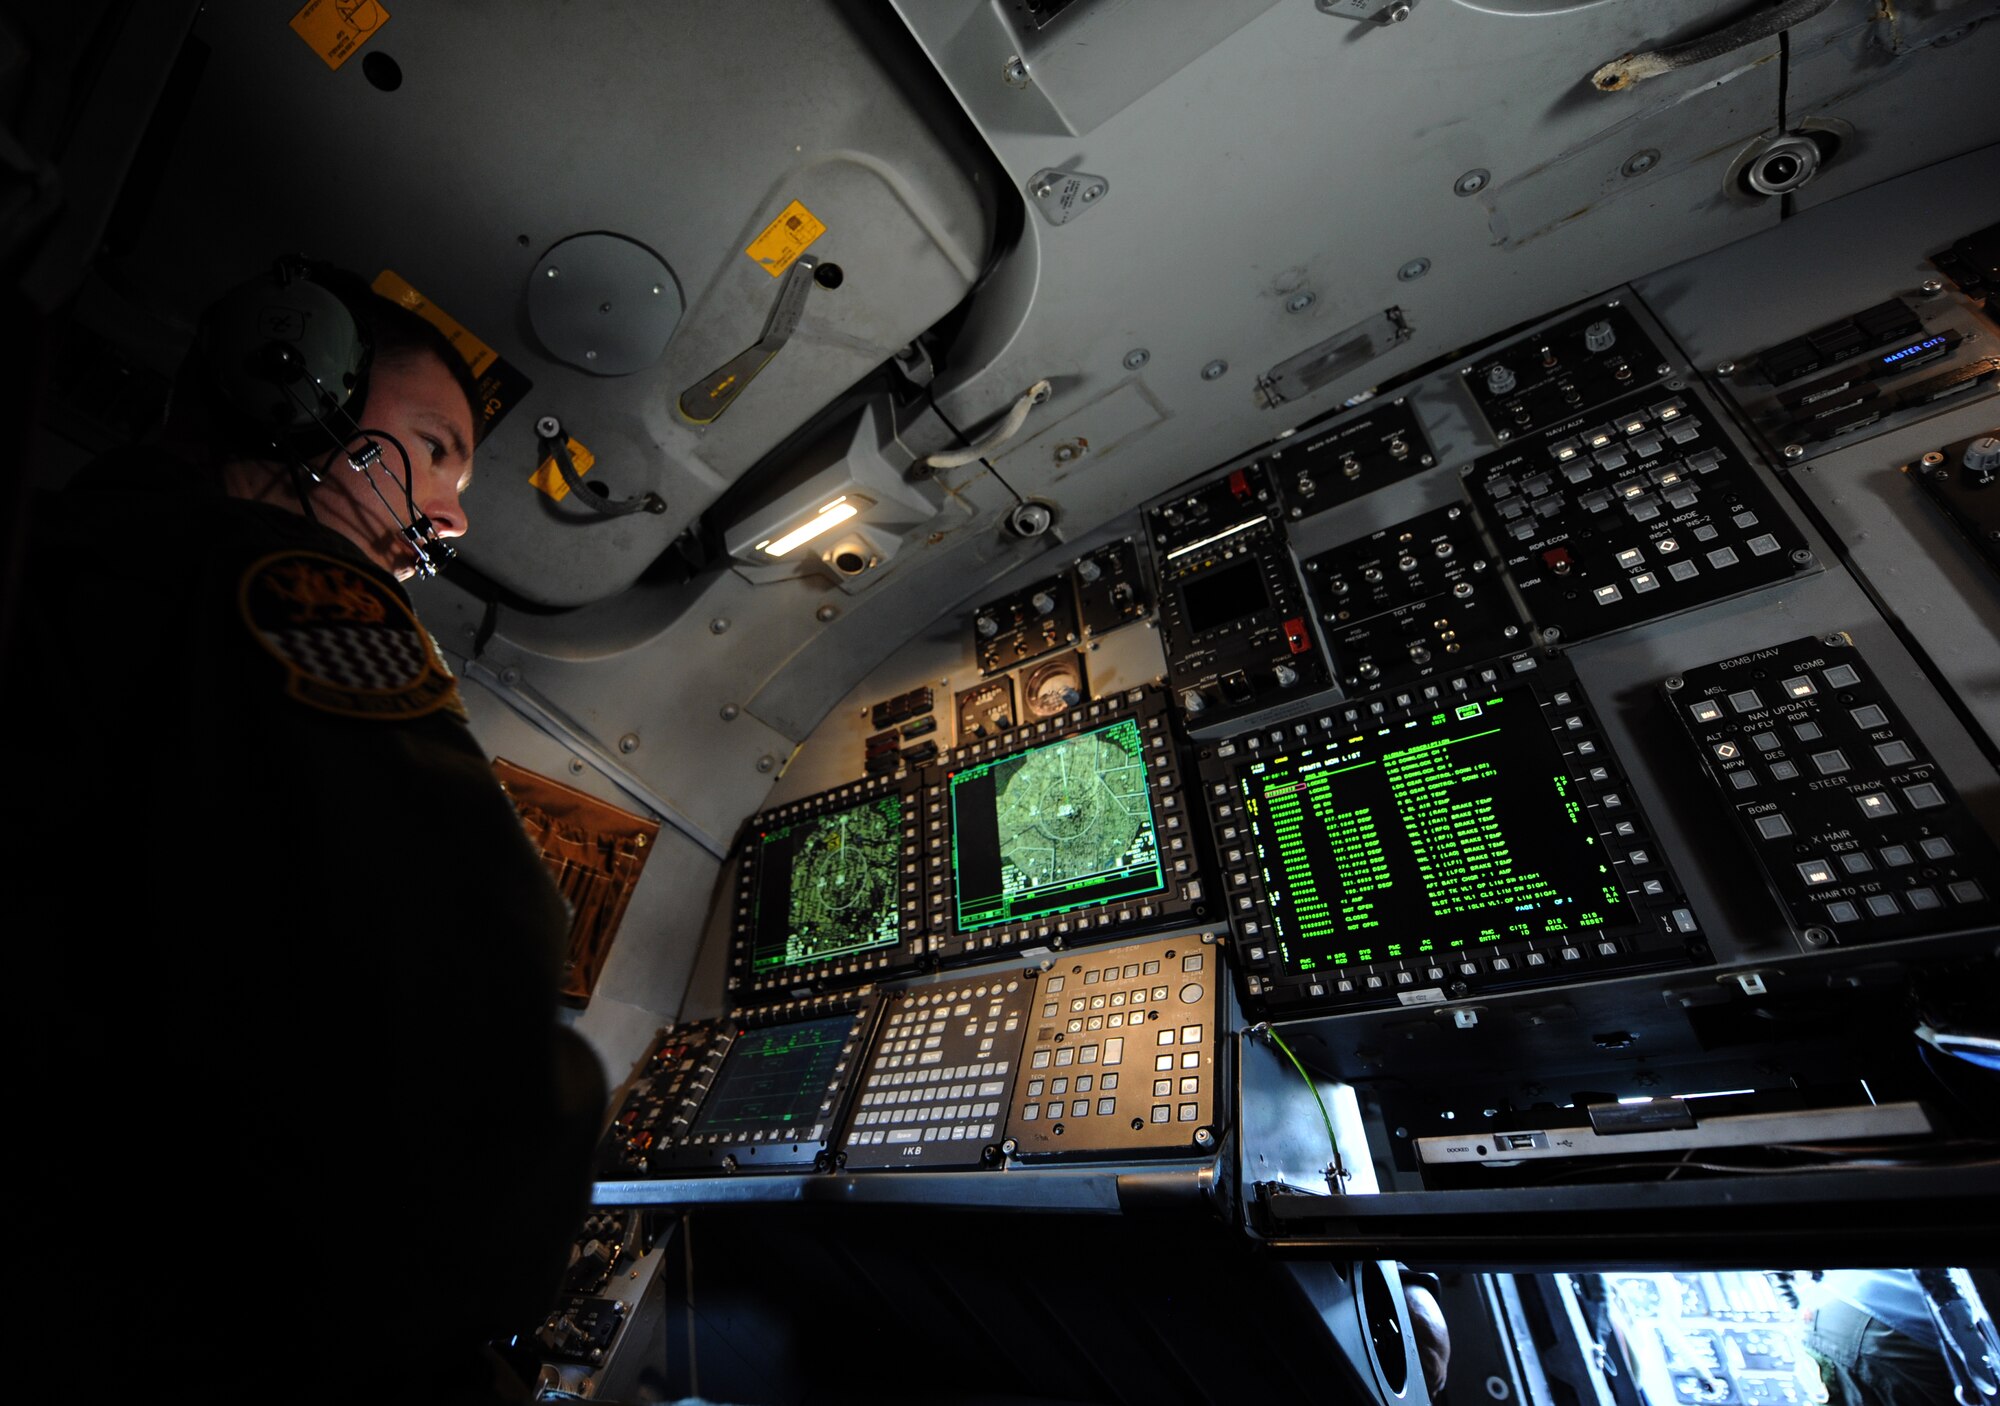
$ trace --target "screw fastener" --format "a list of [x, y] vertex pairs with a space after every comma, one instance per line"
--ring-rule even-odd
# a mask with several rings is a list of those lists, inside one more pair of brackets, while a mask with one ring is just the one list
[[1464, 173], [1454, 184], [1454, 193], [1461, 197], [1473, 195], [1485, 187], [1491, 179], [1490, 172], [1483, 168], [1475, 168]]
[[1788, 462], [1795, 462], [1806, 456], [1804, 447], [1795, 443], [1784, 445], [1781, 456]]
[[1144, 348], [1134, 348], [1126, 353], [1122, 360], [1124, 367], [1129, 370], [1136, 370], [1145, 366], [1150, 361], [1150, 352]]
[[1211, 361], [1204, 366], [1201, 372], [1202, 379], [1212, 381], [1218, 379], [1226, 373], [1228, 366], [1227, 360], [1217, 359]]

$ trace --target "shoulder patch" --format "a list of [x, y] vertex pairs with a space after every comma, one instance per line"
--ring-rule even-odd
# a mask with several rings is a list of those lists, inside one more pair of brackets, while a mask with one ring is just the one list
[[317, 552], [287, 551], [263, 557], [247, 570], [238, 589], [243, 619], [260, 646], [286, 668], [288, 696], [328, 713], [371, 720], [406, 721], [443, 709], [464, 721], [466, 715], [454, 681], [415, 616], [393, 590], [358, 568]]

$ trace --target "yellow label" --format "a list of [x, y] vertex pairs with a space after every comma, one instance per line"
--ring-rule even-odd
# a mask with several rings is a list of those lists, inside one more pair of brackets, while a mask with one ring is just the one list
[[762, 231], [744, 252], [774, 277], [782, 275], [803, 251], [825, 232], [826, 226], [794, 199], [781, 215]]
[[405, 280], [391, 270], [383, 270], [370, 285], [373, 291], [420, 315], [440, 330], [469, 365], [475, 378], [483, 376], [497, 358], [497, 353], [425, 298]]
[[307, 0], [290, 20], [290, 26], [330, 68], [336, 70], [374, 35], [390, 16], [378, 0]]
[[[552, 455], [545, 459], [528, 481], [555, 502], [561, 502], [569, 493], [570, 489]], [[579, 478], [587, 474], [595, 462], [594, 455], [575, 438], [567, 438], [567, 444], [575, 472]]]

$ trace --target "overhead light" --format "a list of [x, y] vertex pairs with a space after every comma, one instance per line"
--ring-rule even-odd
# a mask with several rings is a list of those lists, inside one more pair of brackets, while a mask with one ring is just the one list
[[756, 549], [773, 558], [781, 557], [857, 515], [859, 508], [843, 495], [825, 504], [810, 518], [782, 536], [757, 543]]

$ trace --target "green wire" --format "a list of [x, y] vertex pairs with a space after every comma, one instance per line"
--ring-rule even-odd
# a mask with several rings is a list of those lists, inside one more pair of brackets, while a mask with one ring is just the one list
[[1334, 1170], [1341, 1180], [1346, 1178], [1332, 1120], [1316, 1085], [1301, 1063], [1275, 1029], [1267, 1024], [1264, 1028], [1264, 1034], [1289, 1060], [1311, 1092], [1325, 1125], [1332, 1153]]

